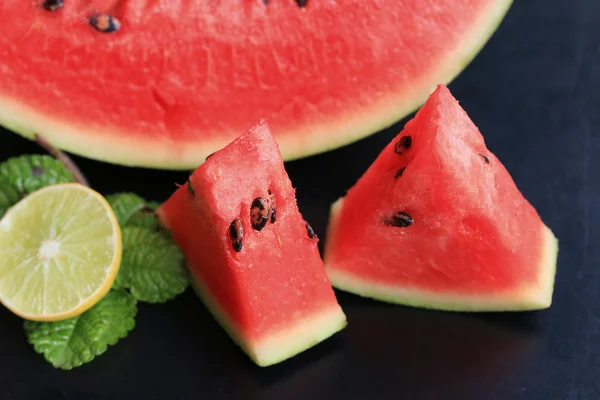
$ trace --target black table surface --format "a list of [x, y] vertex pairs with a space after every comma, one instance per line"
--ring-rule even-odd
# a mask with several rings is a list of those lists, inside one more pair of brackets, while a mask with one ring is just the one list
[[[519, 187], [561, 241], [553, 307], [539, 312], [470, 314], [429, 311], [384, 304], [336, 292], [350, 322], [344, 331], [314, 348], [282, 364], [264, 369], [254, 366], [220, 328], [191, 291], [164, 305], [140, 305], [136, 329], [127, 337], [91, 363], [71, 371], [54, 370], [26, 341], [20, 319], [0, 308], [0, 399], [311, 399], [324, 398], [447, 399], [600, 399], [600, 170], [592, 160], [600, 151], [600, 4], [595, 0], [560, 1], [540, 0], [517, 0], [492, 40], [449, 88], [483, 132], [489, 148], [501, 159]], [[366, 169], [386, 143], [401, 129], [405, 121], [353, 145], [324, 154], [285, 164], [297, 192], [299, 207], [320, 236], [324, 237], [329, 204], [345, 192]], [[105, 194], [130, 189], [152, 200], [165, 200], [177, 182], [184, 182], [188, 173], [136, 169], [113, 166], [75, 157], [95, 188]], [[34, 144], [0, 129], [0, 158], [40, 151]]]

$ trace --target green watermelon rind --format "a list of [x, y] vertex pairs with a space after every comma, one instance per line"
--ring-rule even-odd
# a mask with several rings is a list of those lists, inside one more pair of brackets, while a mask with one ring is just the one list
[[263, 339], [258, 342], [246, 340], [239, 334], [240, 330], [236, 329], [234, 325], [214, 300], [205, 286], [200, 280], [192, 275], [191, 286], [196, 294], [217, 322], [252, 361], [260, 367], [267, 367], [280, 363], [301, 353], [317, 345], [344, 329], [347, 325], [347, 318], [338, 303], [334, 304], [330, 307], [316, 312], [310, 317], [305, 318], [290, 326], [286, 329]]
[[[278, 132], [277, 140], [280, 146], [283, 159], [289, 161], [333, 150], [357, 141], [393, 124], [413, 112], [423, 103], [437, 84], [451, 82], [468, 66], [493, 35], [511, 7], [513, 0], [495, 0], [481, 20], [473, 23], [472, 32], [466, 36], [449, 55], [446, 61], [438, 63], [439, 67], [416, 79], [411, 92], [404, 87], [400, 88], [381, 101], [359, 111], [351, 109], [347, 115], [338, 115], [327, 123], [318, 125], [302, 126], [296, 131]], [[58, 148], [88, 158], [115, 164], [169, 170], [187, 170], [195, 168], [214, 150], [225, 146], [232, 139], [223, 135], [221, 139], [172, 146], [161, 140], [142, 142], [132, 138], [125, 131], [115, 137], [114, 132], [91, 131], [85, 124], [71, 125], [66, 121], [54, 120], [51, 115], [38, 112], [25, 105], [4, 97], [0, 94], [0, 124], [22, 136], [31, 139], [36, 131]], [[119, 142], [107, 140], [107, 136], [119, 138]]]
[[489, 312], [532, 311], [546, 309], [551, 306], [555, 280], [558, 251], [558, 240], [549, 228], [543, 225], [544, 252], [538, 267], [539, 272], [538, 285], [525, 287], [516, 287], [512, 291], [488, 296], [482, 295], [475, 296], [456, 293], [452, 294], [398, 287], [368, 280], [340, 269], [328, 262], [328, 255], [332, 250], [334, 240], [333, 236], [337, 225], [339, 212], [342, 208], [344, 198], [339, 198], [331, 207], [325, 253], [325, 265], [328, 276], [334, 288], [363, 297], [383, 302], [405, 306], [444, 311], [467, 312]]

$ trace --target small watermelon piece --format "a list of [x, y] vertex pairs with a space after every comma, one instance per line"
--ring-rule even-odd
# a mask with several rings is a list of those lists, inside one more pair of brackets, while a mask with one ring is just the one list
[[542, 309], [551, 306], [558, 248], [558, 241], [530, 203], [524, 198], [506, 169], [487, 148], [480, 132], [446, 87], [440, 85], [398, 136], [387, 146], [345, 197], [337, 201], [332, 207], [325, 252], [325, 265], [334, 287], [364, 296], [388, 302], [435, 309], [462, 311], [490, 311]]
[[437, 82], [448, 82], [463, 70], [492, 35], [510, 7], [513, 0], [253, 0], [249, 1], [65, 0], [60, 7], [44, 7], [44, 0], [3, 0], [0, 9], [2, 32], [0, 36], [0, 123], [31, 139], [36, 131], [55, 146], [88, 157], [120, 164], [175, 169], [195, 169], [209, 154], [227, 144], [261, 118], [268, 120], [285, 159], [298, 158], [348, 144], [393, 123], [422, 104]]
[[191, 174], [188, 183], [179, 188], [157, 211], [164, 226], [171, 230], [174, 239], [184, 251], [197, 292], [209, 310], [238, 345], [261, 367], [275, 364], [309, 348], [329, 337], [346, 326], [346, 318], [336, 298], [318, 250], [318, 238], [311, 235], [296, 203], [295, 193], [285, 169], [278, 147], [266, 123], [261, 122], [215, 154]]

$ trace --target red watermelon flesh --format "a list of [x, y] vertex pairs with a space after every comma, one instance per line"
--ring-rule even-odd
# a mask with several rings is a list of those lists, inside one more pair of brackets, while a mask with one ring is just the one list
[[523, 197], [505, 167], [487, 148], [478, 129], [445, 86], [438, 86], [414, 118], [407, 123], [402, 131], [382, 152], [356, 184], [332, 208], [325, 252], [325, 264], [334, 287], [383, 301], [445, 310], [488, 311], [542, 309], [550, 306], [553, 292], [558, 243], [552, 232], [542, 221], [533, 206]]
[[[267, 124], [261, 123], [212, 156], [190, 176], [189, 182], [178, 189], [158, 210], [158, 214], [186, 255], [198, 293], [211, 312], [232, 337], [257, 364], [263, 366], [274, 364], [305, 350], [335, 333], [346, 325], [346, 318], [339, 305], [325, 271], [317, 246], [318, 238], [311, 236], [297, 206], [294, 190], [285, 170], [278, 146], [272, 137]], [[239, 225], [234, 225], [233, 237], [231, 231], [233, 221], [239, 221]]]
[[[423, 102], [436, 83], [451, 81], [483, 46], [505, 14], [512, 0], [309, 0], [303, 8], [294, 0], [205, 1], [201, 0], [65, 0], [62, 7], [50, 12], [42, 6], [45, 0], [3, 0], [0, 12], [3, 33], [0, 37], [0, 123], [30, 138], [35, 131], [58, 147], [89, 157], [120, 164], [182, 169], [197, 168], [209, 153], [224, 146], [262, 117], [270, 122], [285, 159], [297, 158], [335, 148], [365, 136], [400, 119]], [[109, 15], [121, 23], [115, 32], [101, 32], [87, 21], [99, 15]]]

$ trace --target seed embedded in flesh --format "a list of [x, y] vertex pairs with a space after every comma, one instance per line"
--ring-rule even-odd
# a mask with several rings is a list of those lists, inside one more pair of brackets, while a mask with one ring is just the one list
[[268, 200], [262, 197], [259, 197], [254, 199], [251, 205], [251, 223], [253, 228], [258, 231], [262, 230], [266, 225], [269, 220], [271, 209]]
[[396, 143], [394, 147], [394, 149], [395, 153], [399, 154], [403, 154], [403, 152], [411, 147], [412, 143], [412, 137], [407, 135], [400, 138]]
[[276, 215], [276, 203], [275, 196], [270, 190], [268, 191], [270, 204], [271, 212], [270, 222], [273, 223], [275, 223], [277, 218]]
[[317, 236], [312, 227], [306, 220], [305, 223], [305, 224], [307, 232], [309, 238], [312, 239], [316, 238]]
[[51, 11], [55, 11], [63, 7], [63, 0], [45, 0], [42, 5], [42, 7], [46, 10]]
[[106, 33], [110, 33], [115, 32], [119, 29], [121, 25], [119, 20], [115, 17], [109, 14], [103, 14], [99, 15], [95, 15], [89, 18], [89, 22], [94, 28], [101, 32]]
[[231, 222], [229, 229], [229, 234], [232, 241], [232, 246], [234, 251], [239, 252], [241, 251], [243, 242], [243, 226], [241, 221], [239, 217]]
[[308, 2], [308, 0], [296, 0], [297, 3], [300, 8], [301, 6], [301, 8], [306, 6]]
[[483, 154], [482, 153], [478, 153], [483, 159], [487, 165], [488, 164], [490, 163], [490, 162], [489, 158]]
[[193, 195], [195, 195], [195, 191], [192, 185], [191, 181], [191, 177], [194, 171], [191, 171], [189, 174], [187, 184], [188, 192]]
[[406, 168], [407, 167], [404, 167], [400, 169], [395, 173], [394, 177], [397, 178], [401, 177], [403, 174]]
[[389, 218], [385, 220], [385, 224], [388, 225], [398, 227], [407, 227], [413, 224], [414, 221], [410, 215], [404, 212], [397, 212], [397, 213], [393, 215]]

